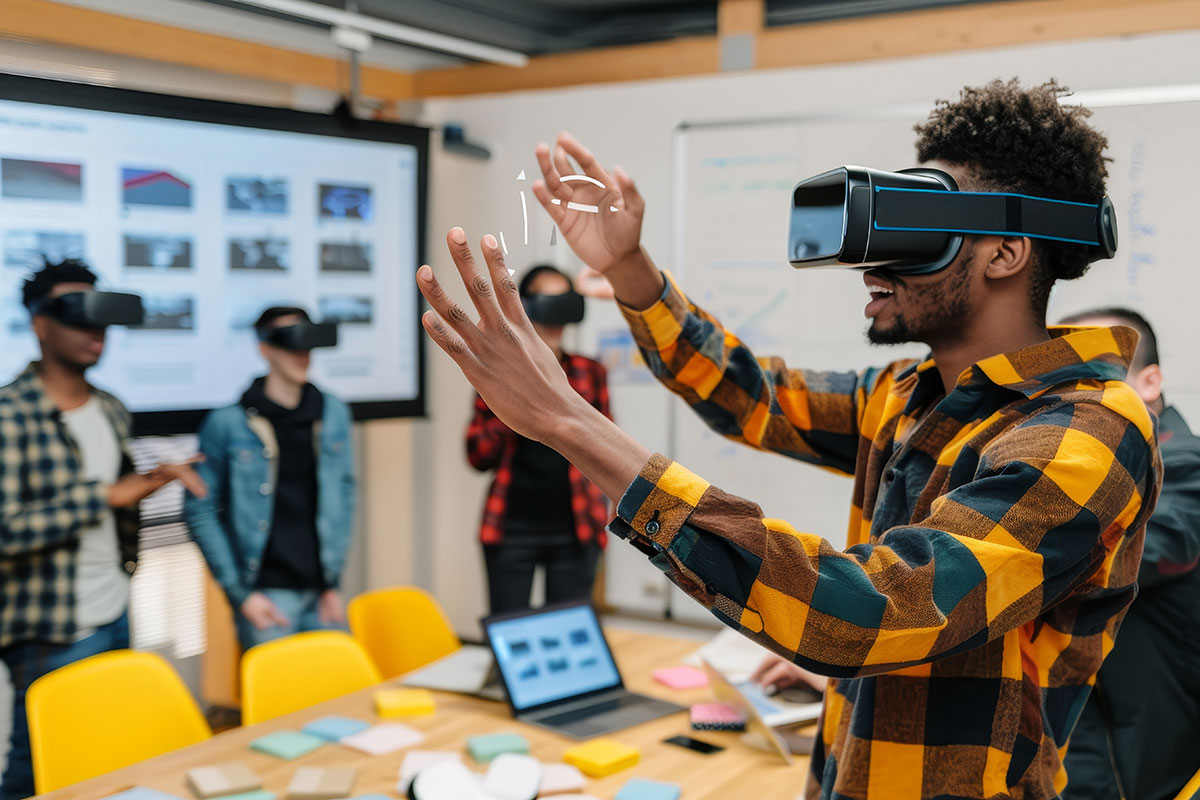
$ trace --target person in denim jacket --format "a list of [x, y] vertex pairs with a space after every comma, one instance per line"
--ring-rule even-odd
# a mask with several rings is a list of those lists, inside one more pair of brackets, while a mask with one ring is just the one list
[[[267, 376], [255, 380], [238, 403], [210, 412], [199, 427], [199, 451], [206, 457], [199, 470], [212, 492], [204, 499], [188, 498], [184, 513], [195, 540], [231, 604], [242, 648], [304, 630], [345, 627], [345, 610], [338, 584], [353, 532], [356, 481], [351, 439], [351, 415], [346, 404], [307, 382], [311, 348], [336, 342], [333, 326], [315, 326], [301, 307], [275, 307], [265, 310], [255, 324], [260, 350], [270, 369]], [[311, 333], [324, 329], [333, 339], [312, 338]]]

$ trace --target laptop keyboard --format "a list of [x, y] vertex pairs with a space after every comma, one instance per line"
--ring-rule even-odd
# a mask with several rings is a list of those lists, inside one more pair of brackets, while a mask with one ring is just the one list
[[584, 719], [591, 721], [600, 722], [607, 716], [618, 712], [625, 708], [644, 704], [645, 700], [636, 696], [626, 695], [610, 700], [606, 700], [547, 717], [538, 718], [539, 723], [555, 727], [562, 727]]

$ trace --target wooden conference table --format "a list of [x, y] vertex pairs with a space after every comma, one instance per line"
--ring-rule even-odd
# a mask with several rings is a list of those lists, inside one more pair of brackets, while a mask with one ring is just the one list
[[[399, 770], [405, 750], [376, 758], [331, 743], [296, 761], [284, 761], [248, 750], [249, 741], [279, 729], [299, 730], [306, 723], [323, 715], [338, 714], [373, 721], [373, 689], [367, 689], [253, 726], [228, 730], [206, 741], [38, 797], [48, 800], [97, 800], [137, 785], [191, 799], [183, 773], [193, 767], [241, 760], [262, 777], [264, 788], [284, 800], [291, 777], [299, 766], [350, 766], [358, 768], [358, 778], [353, 795], [382, 794], [396, 797]], [[633, 776], [672, 782], [682, 786], [682, 800], [693, 798], [795, 798], [803, 795], [808, 758], [797, 756], [789, 767], [777, 755], [749, 747], [734, 733], [696, 732], [695, 737], [725, 746], [722, 752], [705, 756], [662, 742], [667, 737], [692, 734], [686, 713], [679, 713], [611, 734], [613, 738], [641, 749], [639, 765], [603, 779], [588, 780], [587, 792], [603, 800], [610, 798]], [[463, 751], [464, 762], [482, 771], [465, 753], [465, 741], [472, 735], [504, 731], [518, 732], [529, 740], [533, 757], [555, 763], [575, 741], [513, 720], [506, 705], [448, 693], [436, 693], [436, 715], [395, 720], [419, 730], [427, 737], [418, 749]], [[650, 679], [653, 669], [675, 665], [699, 646], [695, 641], [612, 628], [605, 631], [628, 688], [685, 705], [711, 700], [710, 689], [674, 692]], [[113, 735], [119, 736], [122, 720], [114, 720]]]

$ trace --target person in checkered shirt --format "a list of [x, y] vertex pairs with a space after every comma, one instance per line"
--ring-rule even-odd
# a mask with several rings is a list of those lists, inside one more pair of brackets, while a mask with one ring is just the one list
[[[643, 552], [681, 588], [723, 622], [800, 666], [829, 677], [806, 796], [834, 800], [1058, 798], [1070, 778], [1062, 765], [1073, 729], [1135, 592], [1145, 529], [1163, 479], [1154, 420], [1125, 378], [1138, 336], [1129, 328], [1047, 328], [1045, 312], [1052, 285], [1081, 276], [1098, 253], [1079, 244], [1000, 235], [968, 235], [955, 261], [937, 273], [915, 276], [874, 269], [862, 273], [872, 343], [926, 343], [930, 356], [845, 373], [807, 370], [757, 356], [654, 266], [640, 242], [645, 203], [625, 171], [605, 169], [590, 150], [566, 133], [536, 151], [543, 175], [533, 191], [578, 257], [607, 278], [650, 370], [716, 431], [746, 445], [853, 474], [847, 548], [768, 515], [751, 499], [729, 495], [672, 459], [651, 452], [577, 398], [525, 319], [494, 236], [480, 242], [490, 286], [476, 265], [462, 228], [451, 229], [446, 243], [481, 320], [476, 324], [447, 294], [428, 265], [417, 270], [417, 284], [432, 306], [422, 324], [506, 425], [557, 450], [619, 503], [609, 529]], [[941, 101], [918, 128], [917, 161], [947, 171], [965, 191], [1002, 191], [1092, 204], [1105, 195], [1105, 138], [1087, 124], [1088, 110], [1059, 102], [1065, 90], [1054, 82], [1025, 89], [1016, 80], [964, 89], [957, 101]], [[579, 169], [604, 186], [560, 180]], [[773, 796], [793, 796], [801, 787], [782, 784]]]

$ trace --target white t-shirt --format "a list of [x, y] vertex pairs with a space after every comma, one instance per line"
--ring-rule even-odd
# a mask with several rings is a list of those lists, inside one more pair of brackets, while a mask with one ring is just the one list
[[[107, 511], [99, 525], [81, 531], [76, 568], [76, 605], [75, 618], [78, 640], [91, 635], [96, 627], [112, 622], [125, 613], [129, 600], [129, 577], [122, 565], [114, 513]], [[62, 413], [62, 417], [81, 454], [83, 477], [109, 484], [118, 480], [122, 456], [118, 438], [99, 400], [93, 395], [83, 406]]]

